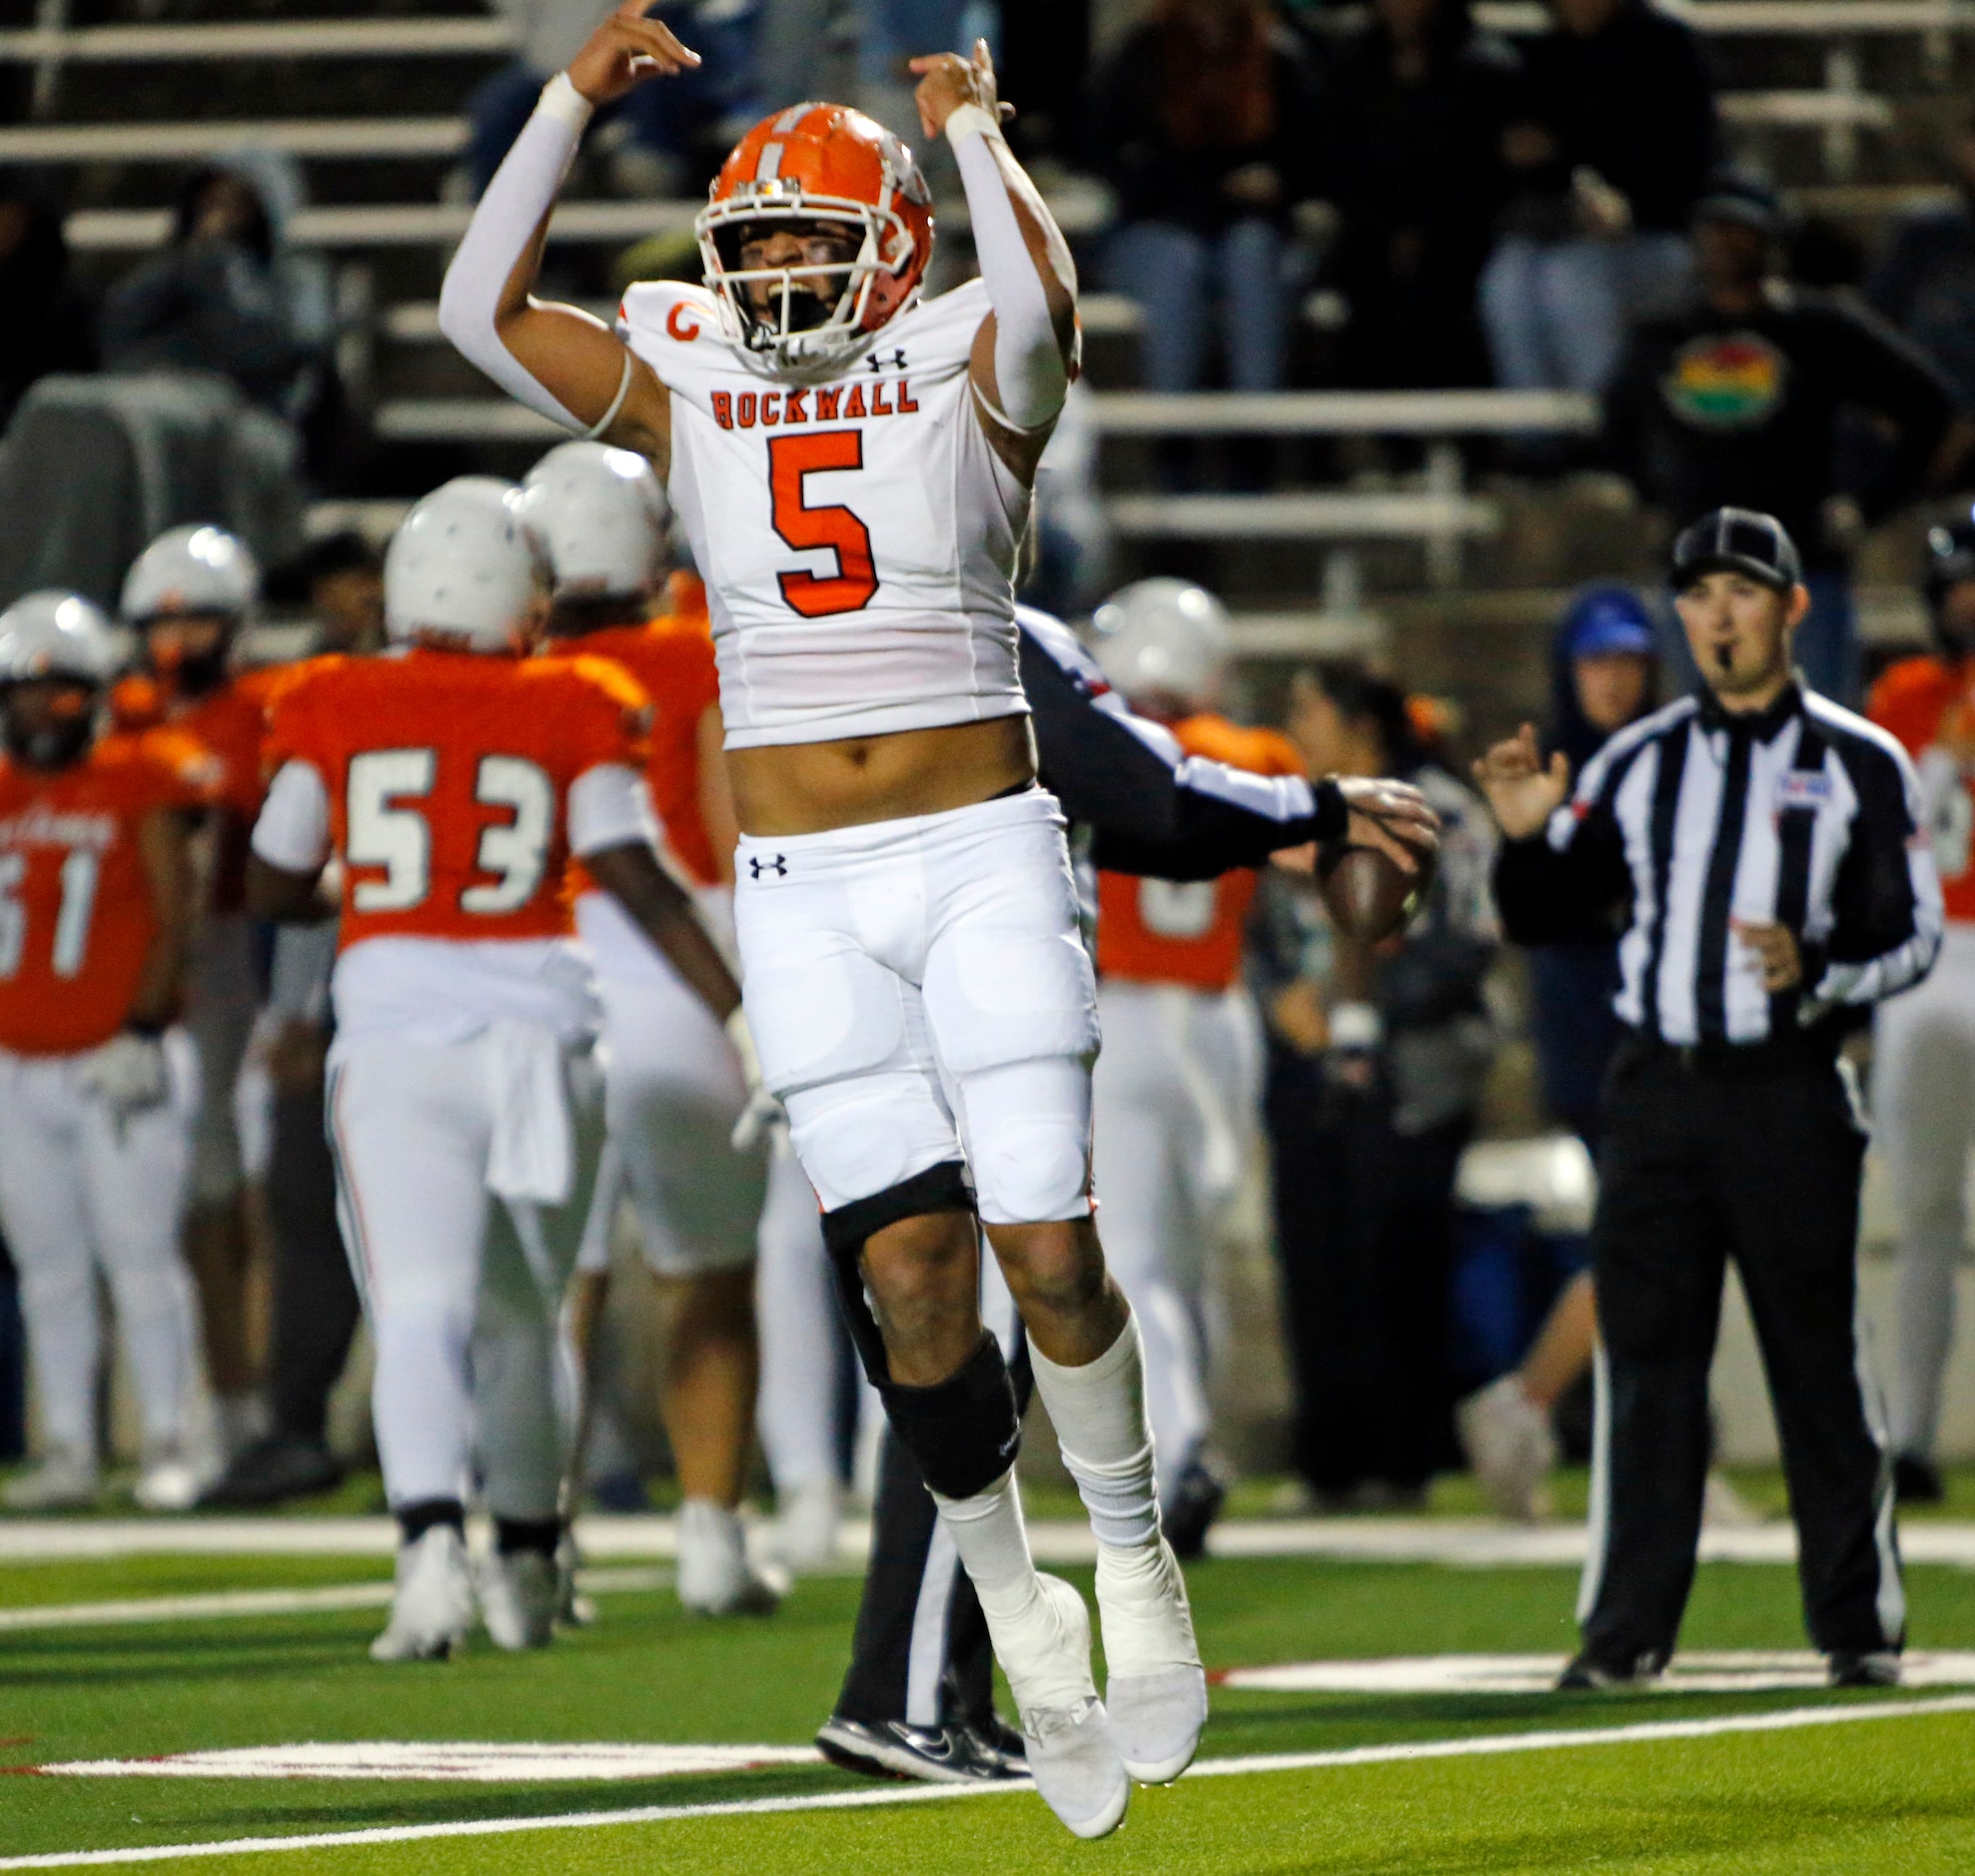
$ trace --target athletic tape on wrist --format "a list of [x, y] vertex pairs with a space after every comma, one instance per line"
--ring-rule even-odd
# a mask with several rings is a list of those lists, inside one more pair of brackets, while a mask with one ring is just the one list
[[586, 127], [595, 109], [594, 105], [576, 89], [566, 72], [559, 72], [547, 82], [540, 95], [537, 108], [579, 133]]
[[976, 136], [1000, 138], [1001, 130], [996, 117], [983, 107], [970, 102], [959, 105], [949, 114], [943, 127], [945, 136], [956, 149], [963, 143]]

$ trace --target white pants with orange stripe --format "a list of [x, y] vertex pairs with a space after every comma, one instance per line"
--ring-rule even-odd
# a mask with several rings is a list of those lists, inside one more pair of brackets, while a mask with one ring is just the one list
[[552, 1111], [516, 1115], [507, 1105], [526, 1095], [503, 1070], [496, 1036], [490, 1030], [465, 1041], [441, 1042], [374, 1034], [337, 1042], [331, 1055], [329, 1099], [343, 1229], [377, 1348], [373, 1410], [388, 1499], [395, 1506], [464, 1496], [475, 1457], [495, 1516], [530, 1520], [554, 1516], [567, 1445], [557, 1318], [592, 1199], [603, 1132], [600, 1076], [588, 1050], [563, 1054], [559, 1090], [536, 1087], [532, 1099], [546, 1107], [558, 1092], [567, 1109], [570, 1175], [560, 1203], [494, 1195], [497, 1141], [517, 1127], [554, 1133], [562, 1123]]
[[1899, 1351], [1892, 1407], [1892, 1435], [1896, 1451], [1931, 1457], [1940, 1417], [1943, 1386], [1955, 1325], [1955, 1273], [1967, 1241], [1966, 1185], [1970, 1150], [1975, 1147], [1975, 925], [1950, 922], [1935, 969], [1922, 983], [1880, 1005], [1876, 1013], [1872, 1102], [1875, 1142], [1887, 1165], [1897, 1218]]
[[45, 1445], [74, 1452], [92, 1463], [97, 1450], [97, 1379], [101, 1366], [97, 1274], [107, 1281], [137, 1398], [143, 1436], [148, 1448], [179, 1444], [187, 1437], [187, 1411], [196, 1395], [199, 1348], [192, 1289], [179, 1247], [198, 1099], [198, 1069], [193, 1046], [176, 1030], [166, 1040], [169, 1092], [163, 1103], [118, 1118], [100, 1098], [77, 1084], [77, 1056], [23, 1056], [0, 1050], [0, 1220], [17, 1270]]
[[1147, 1397], [1162, 1495], [1167, 1495], [1209, 1431], [1207, 1301], [1211, 1264], [1250, 1151], [1260, 1096], [1260, 1035], [1253, 1004], [1245, 991], [1210, 993], [1186, 987], [1105, 979], [1097, 992], [1105, 1044], [1093, 1081], [1094, 1186], [1108, 1265], [1133, 1307], [1143, 1339]]

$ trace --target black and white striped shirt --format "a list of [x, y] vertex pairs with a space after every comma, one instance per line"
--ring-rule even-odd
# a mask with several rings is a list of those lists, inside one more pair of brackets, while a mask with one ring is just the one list
[[[1918, 784], [1910, 760], [1891, 735], [1794, 683], [1763, 712], [1726, 713], [1712, 697], [1684, 698], [1616, 734], [1584, 767], [1572, 796], [1537, 837], [1504, 843], [1495, 878], [1499, 906], [1508, 935], [1524, 943], [1588, 940], [1622, 931], [1616, 1013], [1629, 1027], [1674, 1045], [1759, 1043], [1886, 997], [1918, 981], [1931, 969], [1942, 935], [1941, 888], [1920, 822]], [[1802, 988], [1771, 995], [1755, 953], [1734, 936], [1732, 922], [1781, 923], [1796, 935], [1803, 960]]]

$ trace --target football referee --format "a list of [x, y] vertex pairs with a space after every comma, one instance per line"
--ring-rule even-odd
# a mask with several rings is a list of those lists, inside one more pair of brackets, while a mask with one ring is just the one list
[[1794, 543], [1771, 515], [1722, 507], [1693, 524], [1675, 542], [1670, 576], [1677, 610], [1705, 688], [1617, 733], [1571, 782], [1563, 756], [1542, 766], [1530, 728], [1489, 750], [1475, 772], [1504, 832], [1495, 889], [1507, 934], [1525, 944], [1622, 931], [1616, 1012], [1629, 1031], [1609, 1074], [1591, 1251], [1600, 1326], [1589, 1549], [1577, 1612], [1582, 1640], [1562, 1687], [1620, 1686], [1660, 1672], [1672, 1652], [1692, 1578], [1709, 1444], [1707, 1387], [1727, 1258], [1735, 1260], [1749, 1303], [1781, 1435], [1808, 1629], [1837, 1686], [1896, 1682], [1905, 1613], [1876, 1391], [1862, 1370], [1854, 1327], [1856, 1217], [1864, 1135], [1837, 1044], [1868, 1006], [1922, 979], [1941, 942], [1942, 904], [1910, 762], [1892, 737], [1802, 686], [1792, 667], [1792, 637], [1809, 604]]

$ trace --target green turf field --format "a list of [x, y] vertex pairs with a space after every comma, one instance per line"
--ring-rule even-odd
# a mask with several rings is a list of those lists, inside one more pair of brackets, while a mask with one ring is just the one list
[[[1839, 1695], [1819, 1690], [1602, 1696], [1254, 1692], [1219, 1688], [1207, 1752], [1221, 1761], [1406, 1746], [1442, 1749], [1491, 1738], [1771, 1715], [1788, 1728], [1679, 1737], [1240, 1772], [1138, 1794], [1123, 1832], [1100, 1846], [1075, 1843], [1028, 1792], [920, 1800], [917, 1787], [871, 1785], [814, 1765], [613, 1780], [466, 1783], [361, 1779], [22, 1775], [0, 1779], [0, 1865], [92, 1851], [792, 1800], [806, 1808], [316, 1847], [164, 1864], [168, 1868], [419, 1872], [488, 1871], [1009, 1872], [1104, 1868], [1135, 1872], [1848, 1871], [1975, 1871], [1975, 1689]], [[604, 1592], [598, 1625], [528, 1658], [480, 1649], [447, 1666], [375, 1667], [363, 1655], [382, 1609], [349, 1608], [91, 1625], [7, 1627], [55, 1604], [381, 1584], [386, 1558], [301, 1556], [132, 1556], [0, 1564], [0, 1765], [19, 1768], [220, 1748], [331, 1741], [804, 1743], [828, 1709], [842, 1666], [857, 1585], [847, 1577], [806, 1581], [773, 1619], [723, 1625], [686, 1619], [662, 1588]], [[1204, 1648], [1215, 1668], [1365, 1656], [1568, 1650], [1574, 1571], [1273, 1558], [1211, 1561], [1191, 1574]], [[1695, 1649], [1801, 1647], [1793, 1575], [1779, 1567], [1718, 1564], [1701, 1570], [1685, 1639]], [[1928, 1564], [1909, 1573], [1915, 1646], [1975, 1649], [1975, 1572]], [[1943, 1710], [1807, 1726], [1802, 1715], [1945, 1703]]]

